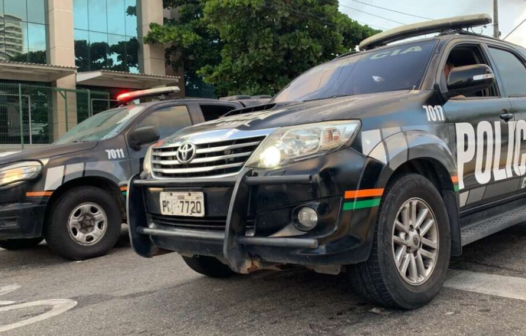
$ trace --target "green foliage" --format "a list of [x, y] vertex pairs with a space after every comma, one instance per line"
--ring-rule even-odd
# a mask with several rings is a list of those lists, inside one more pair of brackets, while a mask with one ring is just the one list
[[307, 69], [347, 51], [355, 46], [363, 39], [377, 32], [369, 27], [360, 25], [338, 11], [338, 0], [165, 0], [165, 7], [179, 8], [180, 17], [163, 25], [151, 25], [152, 30], [145, 39], [146, 43], [174, 43], [167, 50], [167, 56], [177, 55], [171, 63], [176, 67], [184, 66], [187, 82], [202, 76], [207, 83], [214, 84], [219, 95], [238, 94], [274, 94]]

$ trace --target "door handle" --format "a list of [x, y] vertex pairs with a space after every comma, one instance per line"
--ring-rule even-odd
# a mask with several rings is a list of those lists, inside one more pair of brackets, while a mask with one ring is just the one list
[[502, 112], [502, 115], [501, 113], [500, 118], [506, 122], [507, 122], [513, 118], [515, 116], [511, 113], [507, 111], [509, 110], [504, 109]]

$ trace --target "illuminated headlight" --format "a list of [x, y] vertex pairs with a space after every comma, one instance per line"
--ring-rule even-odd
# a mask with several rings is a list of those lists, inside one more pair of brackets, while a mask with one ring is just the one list
[[360, 121], [335, 121], [280, 128], [268, 136], [252, 156], [246, 166], [257, 168], [273, 168], [319, 155], [336, 150], [347, 144], [357, 131], [360, 125]]
[[153, 147], [156, 145], [153, 145], [149, 147], [146, 153], [143, 163], [143, 173], [147, 174], [151, 174], [152, 170], [152, 157]]
[[12, 183], [20, 182], [30, 180], [36, 178], [40, 173], [42, 169], [42, 164], [37, 161], [30, 161], [26, 162], [22, 162], [13, 164], [0, 168], [0, 187], [5, 186]]

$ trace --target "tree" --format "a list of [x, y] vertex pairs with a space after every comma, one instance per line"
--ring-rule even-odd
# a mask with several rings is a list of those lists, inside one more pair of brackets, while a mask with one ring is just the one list
[[315, 65], [328, 60], [351, 49], [364, 38], [376, 33], [372, 28], [359, 24], [338, 11], [338, 0], [165, 0], [165, 6], [179, 7], [180, 17], [163, 25], [151, 25], [152, 30], [144, 40], [148, 43], [166, 43], [173, 42], [173, 46], [167, 49], [167, 56], [177, 56], [172, 64], [176, 67], [184, 66], [187, 81], [202, 76], [207, 83], [213, 84], [220, 95], [235, 94], [274, 94], [303, 72]]
[[207, 22], [203, 17], [203, 10], [206, 0], [164, 0], [164, 4], [165, 8], [177, 8], [178, 14], [178, 18], [165, 21], [164, 25], [154, 24], [150, 25], [151, 30], [145, 38], [145, 43], [158, 43], [167, 45], [166, 52], [167, 63], [172, 65], [176, 69], [184, 68], [187, 96], [191, 90], [203, 86], [203, 78], [198, 74], [199, 70], [209, 64], [218, 64], [220, 61], [220, 53], [222, 46], [219, 36], [219, 32], [215, 29], [209, 27]]

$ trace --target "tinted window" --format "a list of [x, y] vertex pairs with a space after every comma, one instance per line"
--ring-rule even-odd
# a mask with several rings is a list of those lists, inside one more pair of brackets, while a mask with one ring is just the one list
[[156, 127], [159, 132], [161, 140], [166, 137], [185, 127], [192, 125], [192, 124], [188, 110], [186, 106], [172, 106], [168, 107], [165, 107], [155, 111], [143, 120], [137, 127], [144, 127], [151, 126]]
[[0, 0], [0, 60], [4, 61], [8, 60], [20, 62], [25, 62], [40, 63], [44, 64], [48, 63], [48, 38], [47, 13], [46, 8], [47, 0]]
[[202, 111], [205, 121], [209, 121], [212, 120], [217, 119], [229, 112], [235, 109], [233, 106], [223, 105], [209, 105], [201, 104], [200, 107]]
[[490, 52], [494, 60], [495, 65], [500, 75], [503, 86], [508, 96], [526, 96], [526, 68], [520, 59], [510, 52], [494, 48], [490, 48]]
[[75, 49], [76, 63], [80, 71], [89, 71], [105, 69], [135, 73], [139, 73], [139, 42], [137, 38], [137, 0], [74, 0]]
[[407, 90], [419, 88], [437, 40], [400, 45], [355, 55], [335, 60], [316, 67], [310, 70], [296, 79], [286, 88], [275, 97], [274, 102], [291, 101], [302, 101], [328, 98], [338, 96], [344, 96], [398, 90]]

